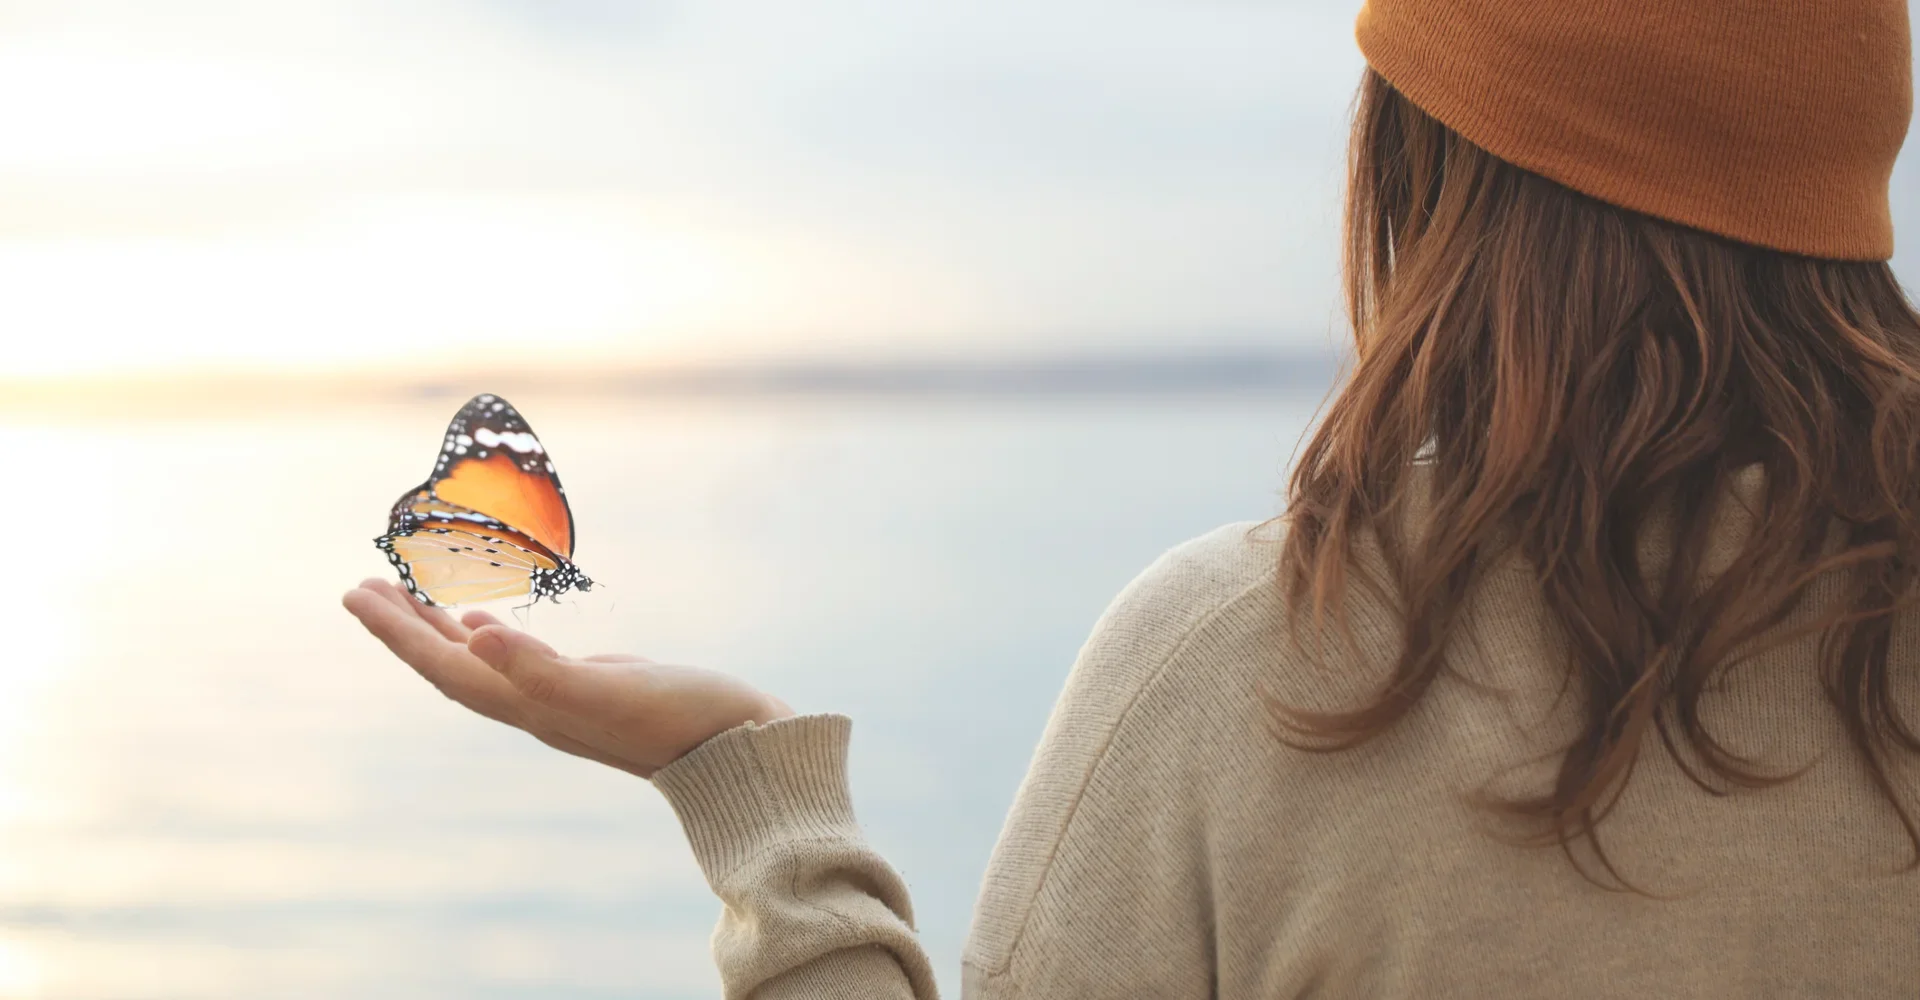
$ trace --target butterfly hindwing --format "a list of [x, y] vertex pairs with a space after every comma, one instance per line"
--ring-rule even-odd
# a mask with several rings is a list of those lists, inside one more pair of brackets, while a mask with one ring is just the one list
[[550, 456], [523, 417], [507, 401], [486, 393], [470, 400], [451, 421], [427, 488], [438, 499], [479, 512], [519, 530], [561, 557], [571, 558], [574, 547], [573, 518]]
[[384, 536], [379, 542], [411, 594], [425, 604], [449, 606], [527, 594], [534, 588], [541, 571], [554, 569], [555, 563], [540, 554], [494, 537], [452, 526], [450, 522], [430, 522], [403, 534]]

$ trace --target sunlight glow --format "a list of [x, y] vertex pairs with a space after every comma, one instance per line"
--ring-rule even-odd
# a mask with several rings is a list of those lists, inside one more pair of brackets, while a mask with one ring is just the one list
[[151, 176], [156, 167], [192, 170], [216, 158], [235, 166], [258, 164], [283, 144], [299, 120], [289, 113], [288, 93], [236, 65], [194, 59], [185, 53], [171, 53], [105, 36], [61, 33], [0, 49], [0, 128], [19, 139], [0, 149], [0, 167], [12, 172], [51, 177], [109, 174]]
[[335, 216], [305, 219], [276, 231], [192, 240], [135, 238], [66, 241], [57, 245], [0, 244], [0, 316], [8, 329], [38, 331], [14, 347], [5, 366], [15, 373], [53, 374], [173, 365], [256, 363], [279, 365], [405, 356], [461, 358], [478, 347], [521, 340], [528, 349], [631, 335], [687, 322], [730, 283], [727, 268], [691, 238], [668, 238], [578, 205], [412, 196], [361, 202]]
[[1301, 18], [1324, 18], [1328, 38], [1350, 14], [1172, 5], [1019, 4], [1009, 0], [925, 8], [850, 3], [615, 4], [598, 1], [187, 0], [162, 6], [119, 0], [34, 0], [0, 7], [0, 331], [0, 380], [51, 392], [184, 374], [427, 375], [450, 353], [497, 368], [725, 364], [741, 358], [1113, 349], [1294, 331], [1317, 338], [1331, 309], [1340, 135], [1356, 54], [1305, 40]]
[[609, 116], [645, 106], [647, 96], [584, 71], [456, 4], [421, 7], [421, 23], [358, 3], [266, 9], [202, 5], [200, 22], [126, 12], [107, 20], [43, 9], [0, 39], [0, 128], [13, 139], [0, 152], [0, 208], [11, 220], [0, 242], [0, 328], [14, 332], [0, 353], [0, 377], [78, 376], [174, 370], [360, 367], [402, 359], [519, 362], [567, 355], [641, 354], [726, 319], [741, 329], [766, 320], [753, 305], [772, 277], [702, 234], [715, 226], [668, 220], [629, 183], [572, 185], [567, 164], [603, 171], [672, 142], [641, 127], [604, 128]]
[[[10, 630], [8, 655], [0, 660], [0, 845], [17, 824], [50, 819], [74, 800], [46, 795], [46, 785], [60, 782], [59, 770], [47, 768], [48, 697], [69, 658], [83, 653], [90, 628], [70, 612], [73, 606], [63, 595], [84, 588], [71, 577], [94, 574], [103, 542], [83, 531], [64, 536], [32, 531], [19, 533], [17, 558], [46, 569], [41, 573], [0, 575], [0, 603], [11, 620], [32, 625]], [[61, 430], [0, 428], [0, 451], [65, 482], [87, 485], [93, 475], [77, 443], [86, 440]], [[40, 514], [38, 501], [22, 491], [0, 491], [0, 523], [36, 524]], [[78, 488], [69, 508], [73, 517], [112, 518], [111, 498]], [[0, 953], [0, 997], [15, 996], [6, 990], [4, 953]], [[0, 887], [11, 881], [7, 864], [0, 862]]]
[[41, 984], [41, 971], [38, 963], [24, 946], [0, 935], [0, 996], [24, 998], [37, 995]]

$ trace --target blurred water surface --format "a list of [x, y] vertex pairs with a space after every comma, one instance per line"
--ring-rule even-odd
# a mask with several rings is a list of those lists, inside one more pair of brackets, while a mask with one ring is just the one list
[[[343, 589], [388, 569], [371, 543], [394, 496], [423, 478], [457, 398], [298, 416], [0, 426], [0, 448], [14, 474], [0, 499], [13, 567], [0, 580], [0, 602], [12, 624], [0, 663], [0, 997], [103, 1000], [166, 998], [695, 998], [719, 993], [706, 942], [718, 912], [669, 809], [642, 781], [571, 758], [456, 708], [383, 652], [337, 605]], [[1318, 401], [1247, 396], [1048, 399], [603, 402], [516, 397], [554, 455], [576, 508], [580, 565], [609, 588], [533, 611], [531, 629], [569, 652], [625, 651], [731, 669], [782, 695], [800, 711], [837, 710], [855, 717], [852, 781], [863, 826], [912, 886], [921, 929], [950, 996], [979, 877], [1055, 696], [1087, 629], [1124, 583], [1169, 546], [1226, 522], [1273, 516], [1286, 464]]]

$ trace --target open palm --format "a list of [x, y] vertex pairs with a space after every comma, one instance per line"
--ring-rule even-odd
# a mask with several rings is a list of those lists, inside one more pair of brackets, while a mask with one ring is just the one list
[[449, 698], [479, 714], [523, 730], [552, 747], [647, 778], [709, 738], [746, 722], [763, 723], [794, 714], [786, 704], [729, 675], [698, 668], [662, 664], [626, 654], [602, 654], [579, 659], [563, 657], [536, 638], [505, 625], [486, 612], [468, 612], [458, 622], [440, 608], [421, 605], [390, 582], [371, 578], [344, 595], [342, 603], [386, 647]]

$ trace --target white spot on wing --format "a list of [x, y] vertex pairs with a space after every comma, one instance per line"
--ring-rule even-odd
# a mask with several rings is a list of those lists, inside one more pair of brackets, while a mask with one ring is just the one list
[[540, 442], [529, 432], [516, 432], [498, 433], [487, 427], [481, 427], [474, 430], [474, 438], [479, 444], [489, 447], [504, 445], [518, 453], [543, 452]]

